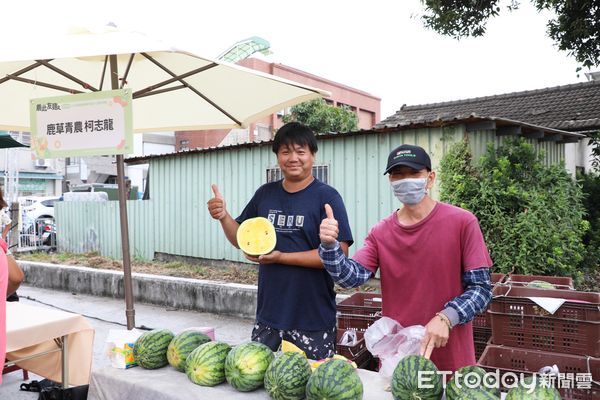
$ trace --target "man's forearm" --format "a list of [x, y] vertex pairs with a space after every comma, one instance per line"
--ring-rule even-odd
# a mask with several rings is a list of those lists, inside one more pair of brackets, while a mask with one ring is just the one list
[[322, 244], [319, 248], [319, 256], [325, 268], [336, 283], [343, 288], [347, 288], [356, 287], [366, 283], [371, 276], [372, 272], [356, 261], [349, 258], [343, 252], [338, 241], [332, 248], [325, 248]]
[[316, 249], [310, 250], [301, 252], [281, 253], [281, 258], [279, 262], [282, 264], [300, 266], [309, 268], [322, 269], [323, 265]]
[[[279, 263], [288, 265], [292, 265], [310, 268], [321, 269], [324, 267], [320, 257], [317, 249], [313, 250], [299, 252], [281, 253], [281, 257], [278, 261]], [[343, 254], [347, 255], [349, 245], [345, 242], [341, 242], [340, 247]]]
[[223, 219], [219, 220], [226, 237], [231, 244], [237, 248], [239, 248], [237, 241], [237, 231], [239, 227], [239, 223], [235, 219], [234, 220], [228, 212], [227, 214]]
[[466, 288], [463, 294], [446, 303], [445, 308], [442, 312], [448, 317], [452, 325], [463, 324], [473, 320], [477, 314], [484, 312], [487, 308], [492, 298], [489, 268], [486, 267], [473, 270], [463, 273], [463, 286]]

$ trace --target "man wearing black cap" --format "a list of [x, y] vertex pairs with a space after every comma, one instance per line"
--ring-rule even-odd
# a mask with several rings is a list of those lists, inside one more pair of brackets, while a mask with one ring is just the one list
[[403, 206], [381, 221], [369, 232], [364, 245], [351, 259], [343, 255], [337, 240], [337, 222], [334, 216], [335, 210], [325, 204], [327, 218], [323, 220], [320, 229], [321, 244], [319, 254], [325, 267], [335, 281], [342, 287], [359, 287], [379, 270], [381, 278], [383, 315], [395, 319], [403, 326], [422, 325], [426, 327], [426, 333], [422, 343], [421, 354], [433, 361], [440, 371], [454, 371], [464, 366], [475, 364], [471, 319], [486, 309], [491, 299], [491, 286], [489, 268], [492, 264], [476, 217], [466, 210], [433, 200], [428, 193], [436, 181], [430, 158], [423, 148], [412, 145], [401, 145], [390, 153], [384, 175], [388, 174], [393, 193]]

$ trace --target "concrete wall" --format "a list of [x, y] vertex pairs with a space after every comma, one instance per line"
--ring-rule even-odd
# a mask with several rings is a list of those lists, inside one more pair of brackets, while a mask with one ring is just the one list
[[565, 163], [567, 170], [573, 174], [575, 174], [577, 168], [583, 168], [586, 173], [592, 171], [591, 158], [592, 148], [589, 144], [589, 139], [584, 139], [576, 143], [570, 143], [565, 145]]
[[[253, 285], [246, 285], [227, 283], [218, 283], [210, 281], [133, 273], [132, 278], [134, 301], [176, 308], [249, 318], [255, 318], [257, 288]], [[97, 296], [116, 298], [124, 298], [123, 273], [121, 272], [34, 262], [18, 261], [25, 274], [25, 282], [32, 286]]]
[[[258, 288], [254, 285], [246, 285], [230, 283], [224, 283], [202, 280], [133, 273], [132, 279], [134, 302], [153, 304], [165, 307], [214, 313], [220, 315], [228, 315], [246, 318], [255, 318]], [[39, 288], [43, 288], [104, 297], [124, 299], [123, 273], [119, 271], [113, 271], [90, 268], [24, 261], [17, 261], [25, 275], [25, 284]], [[338, 295], [336, 299], [338, 302], [348, 297], [348, 295]]]

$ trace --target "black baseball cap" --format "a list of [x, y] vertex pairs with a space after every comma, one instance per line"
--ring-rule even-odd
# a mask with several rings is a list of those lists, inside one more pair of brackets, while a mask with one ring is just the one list
[[384, 175], [390, 172], [394, 168], [400, 166], [406, 166], [416, 170], [421, 170], [426, 168], [431, 172], [431, 161], [429, 156], [423, 148], [415, 145], [403, 144], [392, 151], [389, 155], [386, 169]]

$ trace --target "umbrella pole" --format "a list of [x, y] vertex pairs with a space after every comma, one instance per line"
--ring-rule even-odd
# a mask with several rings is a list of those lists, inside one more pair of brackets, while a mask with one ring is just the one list
[[[124, 168], [124, 157], [120, 154], [116, 156], [117, 166], [117, 172], [118, 194], [121, 235], [124, 281], [124, 287], [126, 307], [126, 313], [127, 329], [130, 330], [135, 327], [135, 312], [133, 302], [133, 294], [131, 274], [130, 253], [127, 211], [127, 205]], [[119, 89], [118, 73], [117, 64], [117, 59], [116, 55], [109, 55], [110, 63], [111, 83], [112, 89]]]

